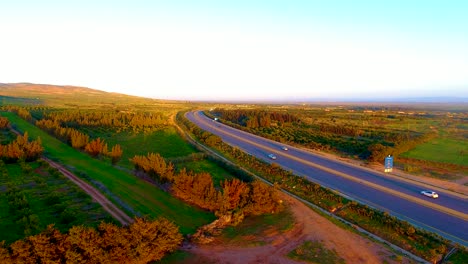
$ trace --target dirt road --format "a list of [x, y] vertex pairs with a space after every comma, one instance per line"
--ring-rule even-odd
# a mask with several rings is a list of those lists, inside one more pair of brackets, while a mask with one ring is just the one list
[[[123, 225], [127, 225], [134, 220], [126, 214], [111, 202], [101, 193], [93, 187], [84, 181], [79, 178], [59, 164], [43, 156], [42, 155], [42, 159], [49, 163], [52, 167], [56, 168], [88, 194], [97, 202], [103, 206], [106, 211]], [[14, 129], [10, 126], [11, 131], [18, 135], [22, 135], [20, 132]]]
[[102, 205], [105, 210], [123, 225], [127, 225], [134, 220], [117, 207], [105, 197], [105, 196], [92, 186], [79, 178], [59, 164], [45, 157], [41, 158], [46, 161], [53, 167], [57, 169], [87, 193], [97, 202]]

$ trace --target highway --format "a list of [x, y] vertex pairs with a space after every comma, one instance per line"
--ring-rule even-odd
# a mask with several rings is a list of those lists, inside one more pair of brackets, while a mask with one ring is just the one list
[[[312, 181], [336, 191], [352, 199], [387, 212], [399, 218], [407, 221], [419, 227], [438, 234], [468, 248], [468, 196], [450, 192], [390, 174], [386, 174], [325, 157], [306, 150], [297, 148], [247, 133], [222, 124], [207, 117], [200, 111], [186, 113], [186, 117], [192, 122], [203, 129], [221, 137], [224, 142], [239, 148], [248, 153], [266, 161], [275, 163], [297, 175], [304, 176]], [[436, 191], [439, 195], [439, 199], [434, 199], [421, 195], [420, 191], [429, 189]], [[272, 160], [267, 156], [273, 153], [278, 159]], [[287, 147], [288, 151], [282, 150], [283, 145]]]

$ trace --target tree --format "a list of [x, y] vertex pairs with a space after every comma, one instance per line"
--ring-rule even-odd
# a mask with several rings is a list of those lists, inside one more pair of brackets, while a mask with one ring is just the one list
[[77, 149], [81, 149], [85, 147], [88, 144], [89, 140], [89, 136], [78, 131], [74, 129], [72, 129], [69, 134], [70, 142], [72, 147]]
[[100, 247], [102, 240], [98, 232], [93, 228], [81, 226], [75, 226], [70, 229], [66, 238], [66, 243], [71, 245], [68, 249], [65, 254], [67, 262], [76, 263], [102, 263], [106, 261], [105, 251]]
[[222, 184], [222, 196], [220, 212], [221, 214], [228, 211], [231, 211], [238, 208], [242, 208], [246, 206], [248, 202], [248, 198], [250, 189], [247, 183], [245, 183], [237, 179], [233, 179], [231, 180], [225, 180]]
[[123, 152], [120, 145], [118, 144], [117, 144], [113, 146], [111, 152], [108, 154], [111, 159], [112, 164], [116, 165], [115, 164], [121, 159]]
[[129, 243], [131, 246], [129, 257], [130, 255], [134, 263], [148, 263], [160, 260], [167, 253], [175, 251], [183, 240], [183, 236], [179, 232], [178, 227], [168, 220], [163, 218], [156, 221], [148, 221], [143, 218], [136, 218], [134, 222], [128, 227], [129, 237]]
[[167, 164], [163, 157], [156, 153], [148, 153], [147, 156], [141, 156], [137, 155], [130, 159], [131, 162], [134, 163], [136, 169], [140, 169], [152, 176], [159, 178], [159, 180], [168, 181], [166, 180], [172, 181], [174, 173], [174, 167], [172, 163]]
[[94, 140], [93, 140], [85, 146], [85, 151], [93, 157], [96, 157], [101, 154], [105, 155], [108, 152], [107, 145], [104, 140], [100, 139], [102, 138], [98, 138]]
[[129, 254], [131, 246], [129, 239], [130, 239], [130, 235], [127, 228], [121, 228], [111, 223], [102, 222], [99, 226], [98, 229], [101, 236], [101, 248], [103, 248], [107, 251], [108, 259], [111, 263], [126, 263], [130, 262], [130, 254]]
[[250, 214], [256, 215], [260, 215], [264, 213], [271, 213], [276, 212], [280, 209], [280, 205], [278, 197], [277, 190], [270, 186], [257, 180], [251, 183], [251, 190], [249, 198], [249, 203], [246, 207], [246, 211]]
[[10, 124], [9, 120], [7, 119], [9, 118], [4, 117], [0, 117], [0, 129], [2, 129], [7, 128]]
[[1, 241], [3, 242], [0, 242], [0, 263], [11, 264], [13, 264], [14, 263], [10, 256], [10, 254], [8, 250], [5, 246], [5, 241]]
[[29, 161], [37, 159], [41, 155], [43, 151], [42, 143], [40, 138], [34, 141], [28, 142], [28, 132], [25, 132], [23, 136], [19, 135], [17, 136], [16, 140], [11, 143], [0, 148], [1, 152], [0, 154], [2, 158], [12, 161], [16, 161], [19, 159], [23, 159]]

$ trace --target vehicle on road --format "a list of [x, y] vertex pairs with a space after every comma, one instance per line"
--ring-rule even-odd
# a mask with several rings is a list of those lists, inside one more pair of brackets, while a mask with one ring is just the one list
[[286, 146], [282, 146], [282, 150], [287, 151], [288, 151], [288, 148]]
[[276, 160], [276, 156], [274, 154], [270, 154], [267, 156], [271, 159]]
[[439, 197], [437, 193], [433, 191], [424, 190], [420, 192], [422, 193], [420, 194], [422, 194], [429, 197], [434, 198], [434, 199]]

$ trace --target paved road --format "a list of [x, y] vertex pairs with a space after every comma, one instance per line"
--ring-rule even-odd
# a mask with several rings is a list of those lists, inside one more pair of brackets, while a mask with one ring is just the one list
[[[274, 162], [286, 169], [291, 170], [297, 175], [304, 176], [315, 182], [335, 190], [351, 198], [388, 212], [413, 224], [439, 234], [462, 245], [468, 246], [468, 196], [456, 194], [435, 188], [440, 196], [439, 200], [421, 196], [420, 191], [430, 187], [399, 177], [378, 172], [327, 158], [308, 151], [288, 146], [288, 151], [282, 150], [283, 144], [253, 135], [230, 127], [214, 121], [205, 116], [201, 111], [187, 113], [187, 118], [203, 129], [221, 137], [226, 143], [237, 147], [268, 162]], [[272, 153], [278, 158], [274, 161], [267, 157]]]

